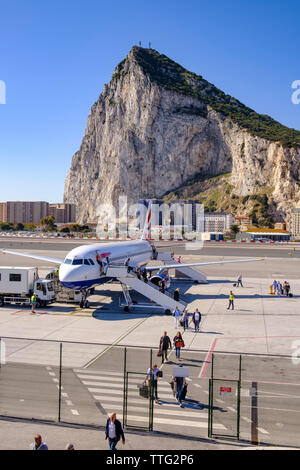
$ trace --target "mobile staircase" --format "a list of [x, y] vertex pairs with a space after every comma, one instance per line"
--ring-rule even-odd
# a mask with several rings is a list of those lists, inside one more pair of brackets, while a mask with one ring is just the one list
[[159, 287], [149, 281], [147, 282], [138, 278], [136, 274], [126, 266], [122, 265], [110, 264], [107, 267], [106, 275], [109, 277], [115, 278], [121, 283], [125, 300], [125, 305], [124, 310], [128, 311], [135, 305], [130, 296], [130, 294], [127, 286], [133, 289], [149, 299], [152, 302], [148, 304], [136, 304], [136, 306], [157, 308], [158, 306], [164, 309], [166, 314], [170, 314], [176, 307], [183, 312], [188, 304], [181, 300], [178, 301], [174, 300], [173, 295], [166, 291], [163, 294], [160, 290]]

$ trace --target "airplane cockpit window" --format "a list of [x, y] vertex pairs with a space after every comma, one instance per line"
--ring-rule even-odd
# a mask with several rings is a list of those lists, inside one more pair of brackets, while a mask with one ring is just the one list
[[65, 259], [64, 264], [72, 264], [72, 260], [70, 259]]
[[90, 264], [93, 265], [94, 265], [94, 261], [91, 259], [89, 259]]
[[83, 259], [74, 259], [72, 263], [72, 265], [82, 265], [83, 263]]
[[90, 263], [88, 259], [84, 259], [84, 264], [86, 265], [90, 265]]

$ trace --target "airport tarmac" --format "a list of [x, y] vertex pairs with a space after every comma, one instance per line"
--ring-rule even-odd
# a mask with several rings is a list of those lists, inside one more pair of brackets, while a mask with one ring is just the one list
[[[261, 402], [260, 442], [297, 445], [298, 418], [300, 410], [299, 367], [290, 356], [297, 353], [300, 343], [300, 324], [299, 303], [300, 281], [298, 256], [286, 246], [259, 247], [259, 256], [269, 255], [263, 262], [205, 266], [202, 270], [208, 277], [208, 285], [196, 285], [188, 282], [176, 281], [183, 299], [187, 301], [189, 312], [198, 307], [202, 314], [200, 333], [194, 333], [192, 326], [184, 334], [185, 347], [182, 351], [182, 363], [190, 368], [189, 397], [200, 400], [204, 407], [201, 411], [186, 407], [180, 418], [174, 416], [174, 400], [168, 382], [176, 361], [172, 351], [169, 364], [163, 366], [165, 376], [161, 390], [163, 405], [153, 414], [156, 430], [178, 433], [178, 426], [182, 435], [190, 435], [207, 436], [207, 423], [208, 379], [210, 375], [212, 354], [216, 354], [215, 372], [219, 378], [230, 379], [237, 373], [236, 356], [228, 353], [243, 354], [243, 371], [241, 432], [244, 439], [249, 438], [251, 417], [249, 390], [253, 380], [259, 383]], [[0, 336], [6, 349], [7, 372], [2, 366], [2, 382], [5, 378], [5, 392], [0, 403], [0, 411], [7, 407], [11, 416], [22, 412], [29, 418], [34, 411], [37, 398], [30, 402], [29, 395], [35, 391], [56, 396], [59, 359], [59, 342], [63, 342], [63, 365], [65, 369], [65, 394], [63, 417], [68, 422], [96, 425], [103, 421], [114, 405], [121, 414], [124, 346], [131, 352], [131, 369], [139, 373], [132, 389], [135, 394], [149, 361], [149, 348], [157, 348], [162, 332], [167, 331], [172, 340], [176, 332], [173, 317], [161, 314], [159, 310], [136, 308], [127, 314], [118, 306], [123, 293], [119, 284], [109, 283], [99, 288], [91, 298], [91, 309], [81, 309], [73, 305], [55, 304], [34, 314], [28, 308], [0, 307]], [[182, 255], [182, 261], [211, 261], [254, 257], [258, 256], [253, 247], [208, 247], [215, 255], [186, 252]], [[234, 424], [235, 406], [218, 396], [220, 410], [216, 402], [217, 429], [228, 431]], [[38, 266], [42, 276], [54, 266], [44, 262], [0, 253], [0, 265], [25, 266]], [[273, 296], [269, 294], [273, 279], [290, 281], [293, 298]], [[50, 253], [49, 241], [30, 242], [32, 247], [11, 246], [8, 248], [43, 254]], [[67, 241], [55, 241], [51, 243], [51, 256], [63, 258], [70, 247]], [[137, 400], [130, 414], [143, 425], [147, 419], [145, 404]], [[48, 419], [57, 420], [56, 401], [49, 399], [45, 411]], [[235, 293], [235, 311], [227, 310], [229, 290]], [[232, 288], [239, 274], [243, 274], [243, 288]], [[131, 297], [140, 302], [142, 297], [133, 293]], [[281, 252], [281, 257], [271, 255], [276, 252]], [[32, 388], [35, 381], [41, 386]], [[153, 350], [153, 361], [157, 354]], [[17, 375], [18, 385], [14, 382]], [[248, 254], [251, 249], [255, 254]]]

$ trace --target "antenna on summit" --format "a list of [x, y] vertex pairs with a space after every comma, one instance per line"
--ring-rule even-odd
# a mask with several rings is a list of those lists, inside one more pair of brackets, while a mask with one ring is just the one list
[[139, 45], [141, 48], [142, 43], [143, 42], [139, 41]]
[[151, 42], [149, 40], [149, 49], [151, 49]]

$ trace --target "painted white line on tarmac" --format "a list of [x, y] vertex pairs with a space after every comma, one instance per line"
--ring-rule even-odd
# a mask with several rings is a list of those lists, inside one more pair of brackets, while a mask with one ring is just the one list
[[74, 405], [71, 400], [66, 400], [66, 404], [69, 406], [74, 406]]
[[235, 409], [231, 407], [228, 407], [226, 408], [235, 413], [236, 413], [236, 410]]
[[53, 377], [55, 377], [56, 374], [53, 372], [49, 372], [49, 375]]
[[[184, 408], [180, 408], [177, 404], [178, 412], [178, 414], [176, 414], [177, 419], [181, 416], [189, 417], [199, 419], [203, 419], [207, 420], [208, 418], [208, 414], [207, 412], [203, 414], [199, 409], [199, 412], [188, 412], [184, 411], [183, 412]], [[169, 415], [174, 416], [175, 410], [166, 410], [161, 408], [161, 405], [159, 408], [155, 408], [154, 411], [154, 415], [155, 417], [156, 413], [159, 415]], [[130, 406], [130, 411], [135, 412], [143, 412], [147, 414], [150, 411], [144, 407]], [[113, 405], [114, 409], [122, 411], [124, 406], [120, 405]]]
[[269, 434], [269, 432], [268, 432], [264, 429], [260, 427], [257, 427], [257, 430], [263, 434]]
[[[175, 419], [157, 418], [154, 417], [154, 423], [159, 424], [164, 424], [176, 426], [182, 427], [181, 426], [191, 427], [202, 428], [207, 428], [207, 423], [179, 420]], [[146, 417], [136, 416], [132, 415], [128, 415], [127, 418], [127, 422], [135, 421], [140, 422], [148, 422], [150, 418]], [[226, 427], [220, 424], [214, 424], [214, 428], [222, 430], [226, 430]]]
[[[97, 387], [98, 386], [101, 388], [107, 388], [111, 389], [114, 387], [120, 386], [121, 387], [118, 387], [123, 389], [123, 385], [122, 383], [118, 384], [107, 382], [97, 382], [91, 381], [93, 382], [87, 381], [82, 381], [83, 384], [87, 386], [93, 386]], [[169, 386], [162, 386], [162, 385], [158, 387], [159, 391], [171, 392], [171, 387]], [[128, 384], [127, 388], [136, 390], [138, 393], [138, 388], [137, 384]]]
[[252, 423], [252, 420], [246, 417], [242, 417], [242, 419], [248, 423]]
[[71, 411], [73, 415], [79, 415], [79, 412], [77, 410], [73, 409]]
[[[118, 395], [122, 395], [123, 397], [123, 390], [109, 390], [104, 388], [88, 388], [88, 391], [93, 394], [94, 393], [106, 393], [109, 391], [112, 393], [110, 394]], [[161, 397], [170, 399], [174, 400], [174, 398], [173, 394], [169, 394], [161, 393], [159, 391], [158, 395]], [[137, 398], [139, 396], [138, 393], [134, 394]], [[130, 398], [131, 401], [131, 395], [129, 394]]]

